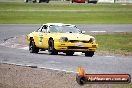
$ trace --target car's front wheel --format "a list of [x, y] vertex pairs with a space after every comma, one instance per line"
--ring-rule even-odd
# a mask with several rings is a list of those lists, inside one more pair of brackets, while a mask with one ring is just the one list
[[51, 39], [49, 41], [48, 51], [50, 55], [57, 55], [59, 53], [55, 50], [54, 45], [54, 41], [55, 40]]
[[89, 52], [85, 52], [85, 56], [88, 57], [92, 57], [94, 54], [94, 52], [92, 51], [87, 51]]
[[29, 49], [30, 53], [38, 53], [39, 52], [39, 48], [38, 47], [37, 48], [33, 39], [30, 40]]

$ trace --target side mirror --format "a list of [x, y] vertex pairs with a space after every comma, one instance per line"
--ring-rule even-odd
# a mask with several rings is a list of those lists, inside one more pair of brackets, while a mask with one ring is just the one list
[[82, 34], [85, 34], [85, 31], [82, 31]]

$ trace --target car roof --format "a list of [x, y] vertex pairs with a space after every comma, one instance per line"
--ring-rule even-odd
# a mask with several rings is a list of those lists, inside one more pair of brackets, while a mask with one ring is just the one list
[[42, 25], [48, 25], [48, 26], [52, 25], [56, 25], [60, 26], [64, 25], [69, 26], [76, 26], [71, 24], [58, 23], [47, 23]]
[[53, 25], [63, 25], [63, 23], [47, 23], [42, 25], [50, 25], [48, 26]]

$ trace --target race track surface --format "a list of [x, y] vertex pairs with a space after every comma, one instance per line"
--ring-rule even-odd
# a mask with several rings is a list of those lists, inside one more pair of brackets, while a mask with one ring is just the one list
[[[73, 56], [66, 56], [65, 54], [53, 55], [48, 55], [48, 52], [41, 52], [38, 54], [30, 54], [28, 50], [12, 48], [8, 48], [4, 46], [0, 46], [0, 63], [5, 63], [21, 65], [26, 66], [36, 66], [40, 68], [44, 68], [58, 70], [74, 72], [76, 72], [78, 66], [82, 66], [88, 73], [102, 73], [100, 74], [107, 73], [116, 73], [116, 74], [120, 73], [127, 74], [131, 74], [132, 76], [132, 65], [131, 67], [132, 60], [132, 56], [127, 56], [129, 57], [123, 56], [100, 56], [95, 54], [93, 57], [85, 57], [84, 55], [78, 54], [77, 54]], [[27, 34], [37, 29], [40, 25], [26, 24], [28, 25], [23, 24], [19, 25], [21, 24], [15, 25], [16, 24], [8, 25], [4, 24], [3, 26], [1, 23], [0, 28], [0, 43], [2, 43], [7, 39], [13, 37]], [[88, 25], [82, 24], [84, 25], [76, 25], [81, 29], [87, 31], [96, 31], [121, 32], [119, 31], [126, 32], [132, 32], [132, 25], [100, 25], [102, 24], [94, 25]]]

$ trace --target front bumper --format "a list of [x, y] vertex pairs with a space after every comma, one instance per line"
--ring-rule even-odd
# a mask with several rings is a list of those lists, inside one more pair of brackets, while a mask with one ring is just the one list
[[54, 44], [54, 48], [58, 51], [62, 51], [63, 52], [68, 51], [81, 52], [92, 51], [96, 51], [96, 50], [98, 46], [98, 44], [94, 43], [78, 43], [80, 42], [76, 43], [64, 42], [55, 42]]

